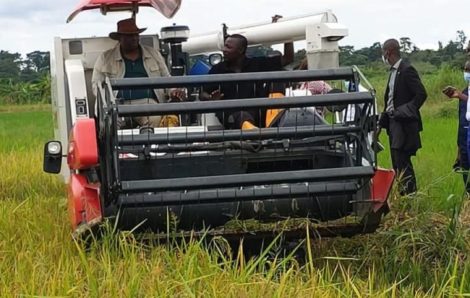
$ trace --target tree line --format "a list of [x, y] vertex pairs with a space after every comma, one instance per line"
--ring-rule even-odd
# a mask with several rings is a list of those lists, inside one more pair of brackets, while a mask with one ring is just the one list
[[[28, 53], [23, 58], [21, 54], [0, 50], [0, 103], [50, 102], [50, 53], [46, 51], [35, 51]], [[421, 72], [433, 72], [438, 68], [444, 66], [461, 69], [468, 56], [463, 52], [467, 46], [467, 36], [463, 30], [457, 30], [455, 39], [449, 41], [445, 44], [439, 41], [437, 49], [419, 49], [409, 37], [401, 37], [399, 40], [404, 58], [408, 59], [415, 64]], [[356, 65], [374, 68], [383, 68], [382, 59], [381, 42], [374, 42], [371, 46], [358, 49], [350, 45], [340, 46], [339, 60], [342, 66]], [[265, 47], [258, 47], [250, 50], [253, 55], [265, 55], [273, 50]], [[305, 56], [305, 49], [296, 52], [293, 65], [294, 69]]]
[[36, 82], [42, 79], [43, 76], [48, 74], [50, 70], [50, 53], [46, 51], [36, 51], [26, 54], [25, 59], [18, 53], [11, 53], [0, 49], [0, 80], [8, 80], [14, 82]]
[[[438, 43], [438, 48], [435, 50], [427, 49], [421, 50], [413, 43], [409, 37], [401, 37], [399, 40], [403, 57], [415, 63], [427, 64], [429, 66], [440, 67], [444, 65], [447, 65], [454, 68], [462, 68], [466, 57], [464, 50], [467, 46], [467, 37], [463, 30], [457, 30], [455, 40], [450, 40], [445, 46], [440, 40]], [[381, 49], [382, 45], [380, 42], [375, 42], [371, 46], [355, 50], [353, 46], [340, 46], [340, 64], [345, 66], [350, 65], [369, 66], [375, 62], [382, 62], [382, 53]]]
[[[439, 68], [443, 63], [452, 67], [461, 68], [466, 58], [464, 51], [467, 45], [467, 36], [463, 30], [457, 30], [455, 40], [450, 40], [445, 45], [439, 40], [437, 50], [429, 49], [420, 50], [409, 37], [401, 37], [399, 40], [404, 57], [414, 62], [422, 62]], [[41, 80], [44, 75], [48, 75], [50, 70], [50, 53], [46, 51], [36, 51], [26, 54], [25, 59], [18, 53], [11, 53], [0, 49], [0, 81], [8, 80], [14, 82], [37, 82]], [[381, 42], [375, 42], [371, 46], [358, 49], [350, 45], [340, 46], [340, 65], [348, 66], [350, 65], [369, 66], [374, 63], [382, 61]], [[295, 60], [294, 65], [299, 62], [305, 55], [305, 50], [299, 50], [295, 55]], [[262, 47], [250, 51], [254, 54], [265, 54], [270, 50]]]

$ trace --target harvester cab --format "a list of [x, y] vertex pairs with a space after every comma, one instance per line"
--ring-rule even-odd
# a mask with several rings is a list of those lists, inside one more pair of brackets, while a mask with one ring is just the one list
[[[307, 232], [324, 235], [350, 235], [375, 231], [388, 208], [387, 200], [394, 177], [393, 171], [378, 169], [371, 134], [376, 130], [375, 95], [371, 88], [362, 91], [360, 85], [366, 81], [356, 67], [338, 67], [338, 40], [347, 35], [347, 29], [340, 25], [332, 13], [328, 12], [236, 28], [224, 28], [217, 32], [187, 38], [188, 27], [182, 26], [166, 27], [161, 34], [170, 43], [168, 54], [173, 77], [108, 79], [98, 88], [96, 99], [92, 91], [90, 78], [97, 55], [115, 45], [113, 41], [104, 37], [66, 39], [56, 38], [52, 71], [57, 140], [46, 143], [44, 169], [49, 172], [60, 172], [68, 181], [68, 203], [70, 219], [75, 233], [80, 234], [110, 219], [119, 230], [148, 231], [161, 235], [171, 230], [181, 236], [202, 234], [263, 239], [274, 237], [282, 225], [286, 237], [301, 238]], [[175, 75], [183, 69], [183, 74], [190, 70], [183, 57], [211, 53], [221, 50], [226, 32], [244, 34], [251, 44], [271, 45], [294, 40], [306, 40], [309, 70], [207, 75]], [[119, 90], [138, 90], [143, 88], [164, 89], [178, 88], [187, 90], [189, 100], [184, 102], [149, 104], [127, 104], [119, 98]], [[242, 85], [265, 90], [265, 94], [283, 94], [278, 96], [211, 101], [198, 101], [198, 95], [209, 88], [227, 86], [237, 88]], [[82, 3], [94, 3], [105, 12], [125, 7], [135, 12], [136, 5], [154, 5], [169, 16], [177, 10], [181, 1], [121, 1], [89, 0]], [[176, 127], [158, 127], [143, 130], [135, 126], [122, 130], [118, 119], [177, 115], [183, 124]], [[224, 127], [224, 116], [254, 110], [264, 124], [250, 129]], [[295, 90], [300, 82], [326, 81], [342, 92], [327, 94], [312, 94], [306, 91]], [[156, 35], [141, 36], [141, 42], [159, 49], [161, 43]], [[68, 144], [67, 163], [61, 166], [63, 144]], [[273, 226], [272, 221], [286, 223]]]

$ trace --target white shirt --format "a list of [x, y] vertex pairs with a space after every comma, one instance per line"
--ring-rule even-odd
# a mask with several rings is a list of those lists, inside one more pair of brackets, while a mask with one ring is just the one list
[[393, 99], [394, 88], [397, 74], [397, 71], [402, 59], [400, 59], [391, 67], [390, 72], [390, 76], [388, 85], [389, 89], [387, 104], [386, 111], [389, 112], [394, 110]]

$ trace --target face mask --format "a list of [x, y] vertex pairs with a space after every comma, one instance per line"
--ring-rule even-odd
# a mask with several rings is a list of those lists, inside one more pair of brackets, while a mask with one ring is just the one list
[[470, 72], [464, 72], [464, 79], [466, 82], [470, 82]]
[[382, 60], [384, 63], [385, 64], [388, 66], [390, 65], [388, 61], [385, 57], [386, 56], [382, 55]]

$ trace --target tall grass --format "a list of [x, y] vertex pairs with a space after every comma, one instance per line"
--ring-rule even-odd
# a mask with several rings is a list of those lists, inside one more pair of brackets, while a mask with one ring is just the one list
[[[112, 233], [109, 226], [102, 239], [87, 246], [72, 240], [66, 209], [65, 194], [62, 183], [56, 178], [41, 173], [42, 144], [52, 136], [52, 124], [49, 112], [37, 106], [11, 107], [0, 106], [0, 297], [35, 296], [107, 297], [363, 297], [470, 297], [470, 205], [467, 201], [460, 176], [451, 170], [456, 150], [456, 102], [443, 101], [443, 96], [429, 92], [442, 89], [438, 84], [458, 84], [460, 74], [447, 70], [439, 70], [443, 73], [424, 77], [427, 86], [430, 98], [423, 108], [424, 120], [423, 147], [414, 159], [420, 191], [415, 198], [398, 197], [394, 192], [390, 201], [392, 210], [377, 233], [350, 238], [318, 239], [311, 236], [298, 245], [305, 253], [305, 258], [295, 258], [291, 249], [285, 254], [277, 254], [280, 243], [274, 243], [255, 258], [246, 258], [242, 252], [229, 253], [230, 248], [220, 239], [206, 244], [202, 241], [194, 240], [187, 243], [160, 245], [150, 241], [139, 241], [132, 234]], [[388, 150], [379, 155], [380, 166], [390, 166]], [[386, 78], [372, 77], [380, 94]], [[387, 143], [384, 134], [381, 141]]]
[[346, 239], [333, 239], [311, 240], [309, 247], [311, 257], [300, 263], [292, 257], [273, 256], [266, 253], [252, 259], [244, 259], [243, 253], [234, 257], [224, 252], [223, 242], [212, 242], [212, 249], [208, 249], [199, 241], [168, 245], [157, 245], [153, 243], [137, 241], [132, 234], [118, 234], [106, 233], [100, 241], [94, 242], [87, 248], [71, 240], [63, 199], [59, 197], [39, 198], [28, 197], [21, 200], [4, 199], [0, 205], [0, 293], [2, 297], [24, 296], [121, 297], [195, 297], [330, 297], [413, 297], [462, 296], [469, 292], [468, 231], [463, 229], [453, 236], [448, 233], [448, 219], [443, 217], [433, 217], [427, 212], [416, 217], [402, 215], [405, 209], [399, 206], [400, 211], [388, 217], [385, 228], [377, 234]]

